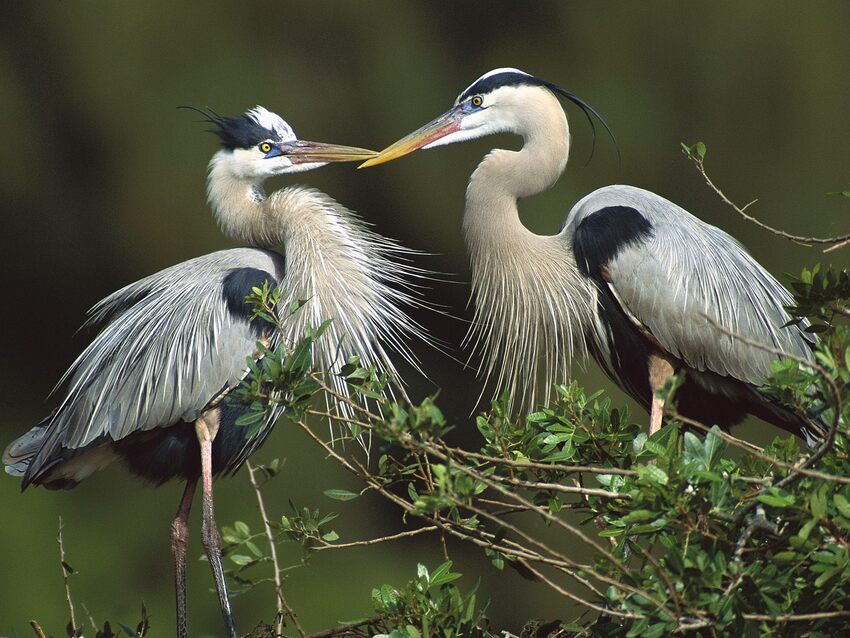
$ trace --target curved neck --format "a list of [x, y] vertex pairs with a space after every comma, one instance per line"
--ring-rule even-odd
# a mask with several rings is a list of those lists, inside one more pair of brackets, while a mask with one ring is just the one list
[[367, 365], [375, 363], [397, 380], [396, 372], [385, 345], [417, 366], [404, 341], [408, 335], [425, 337], [416, 323], [402, 311], [401, 306], [416, 303], [407, 291], [395, 289], [388, 284], [402, 282], [408, 277], [421, 276], [415, 268], [394, 259], [406, 250], [372, 232], [348, 209], [318, 190], [301, 187], [288, 187], [266, 195], [260, 181], [251, 181], [233, 174], [224, 160], [214, 158], [209, 168], [208, 197], [216, 218], [224, 233], [237, 242], [281, 252], [286, 258], [285, 274], [277, 285], [285, 295], [283, 307], [287, 308], [293, 301], [310, 300], [296, 321], [287, 322], [288, 338], [297, 339], [304, 324], [319, 326], [324, 320], [333, 320], [326, 335], [316, 347], [317, 365], [335, 365], [338, 360], [345, 362], [349, 355], [358, 354]]
[[466, 340], [484, 353], [484, 360], [480, 371], [495, 384], [496, 396], [507, 389], [515, 407], [531, 407], [541, 400], [548, 403], [553, 385], [568, 380], [572, 355], [576, 350], [585, 351], [584, 333], [589, 324], [594, 293], [591, 286], [578, 270], [570, 243], [562, 235], [543, 236], [532, 233], [520, 222], [517, 205], [518, 199], [538, 194], [554, 184], [565, 169], [569, 150], [569, 130], [564, 112], [556, 98], [547, 92], [548, 99], [534, 100], [518, 109], [514, 131], [523, 136], [525, 143], [520, 151], [492, 150], [473, 173], [467, 189], [463, 228], [472, 266], [472, 291], [475, 301], [475, 316]]
[[523, 137], [524, 145], [520, 151], [496, 149], [488, 154], [473, 173], [468, 184], [463, 226], [467, 244], [474, 253], [482, 242], [502, 244], [535, 236], [522, 225], [518, 214], [517, 201], [522, 198], [534, 196], [554, 185], [564, 170], [568, 159], [570, 143], [569, 127], [564, 112], [557, 99], [547, 92], [545, 98], [523, 106], [514, 131]]

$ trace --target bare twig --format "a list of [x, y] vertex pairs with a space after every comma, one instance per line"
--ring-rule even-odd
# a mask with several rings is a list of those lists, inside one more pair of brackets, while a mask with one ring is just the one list
[[437, 525], [432, 525], [413, 530], [406, 531], [395, 534], [365, 540], [339, 544], [333, 544], [329, 543], [313, 548], [313, 551], [318, 551], [375, 545], [381, 543], [415, 536], [426, 533], [438, 531]]
[[39, 623], [35, 620], [31, 620], [30, 625], [33, 629], [35, 633], [37, 638], [46, 638], [46, 637]]
[[[566, 530], [604, 556], [628, 578], [632, 575], [619, 559], [606, 548], [588, 536], [579, 528], [554, 515], [545, 508], [537, 506], [520, 495], [507, 489], [489, 477], [462, 464], [454, 463], [458, 470], [474, 479], [478, 480], [508, 499], [512, 499], [534, 511], [545, 519]], [[400, 438], [400, 444], [410, 447], [422, 449], [444, 461], [454, 461], [450, 457], [434, 445], [417, 441], [408, 435]], [[638, 594], [645, 598], [663, 613], [671, 617], [675, 617], [671, 610], [647, 592], [638, 589], [619, 581], [608, 582], [623, 590]], [[585, 568], [584, 571], [603, 581], [613, 580]]]
[[76, 634], [78, 627], [76, 622], [74, 606], [72, 600], [69, 582], [70, 567], [66, 561], [65, 556], [63, 536], [63, 522], [61, 516], [59, 518], [59, 526], [57, 536], [57, 541], [59, 546], [60, 556], [60, 565], [62, 569], [64, 588], [70, 616], [70, 622], [74, 633]]
[[607, 467], [559, 464], [555, 463], [543, 463], [524, 460], [520, 461], [504, 458], [491, 456], [447, 446], [447, 450], [455, 454], [499, 464], [525, 469], [537, 469], [569, 473], [570, 472], [582, 472], [598, 474], [606, 474], [630, 476], [636, 476], [638, 473], [634, 470]]
[[766, 614], [745, 613], [741, 616], [746, 620], [781, 623], [796, 622], [804, 622], [840, 618], [850, 618], [850, 611], [844, 610], [836, 610], [838, 611], [821, 612], [805, 614], [786, 614], [774, 616]]
[[850, 234], [824, 238], [795, 235], [773, 227], [763, 222], [745, 211], [758, 200], [754, 200], [741, 208], [731, 201], [720, 188], [716, 186], [707, 173], [704, 166], [704, 160], [698, 156], [691, 154], [687, 155], [694, 163], [707, 184], [720, 198], [723, 202], [729, 206], [738, 214], [746, 220], [775, 235], [796, 242], [806, 244], [835, 244], [823, 250], [824, 254], [850, 244]]
[[81, 607], [82, 607], [96, 635], [97, 634], [98, 628], [93, 616], [85, 604], [81, 602]]
[[[544, 573], [530, 565], [527, 561], [518, 560], [523, 566], [551, 588], [563, 596], [585, 607], [599, 612], [603, 614], [610, 614], [611, 610], [607, 608], [600, 606], [565, 589], [547, 577]], [[616, 615], [623, 618], [632, 619], [640, 619], [639, 615], [634, 614], [627, 612], [618, 612]]]
[[274, 573], [274, 584], [277, 604], [276, 629], [276, 635], [281, 636], [287, 615], [291, 619], [301, 637], [304, 638], [306, 635], [294, 611], [287, 602], [283, 592], [280, 565], [278, 559], [274, 537], [266, 510], [260, 486], [255, 476], [255, 469], [248, 460], [246, 466], [248, 470], [250, 483], [254, 489], [271, 555]]
[[373, 618], [339, 625], [336, 627], [319, 632], [311, 634], [305, 638], [330, 638], [344, 634], [348, 634], [362, 636], [369, 636], [370, 632], [364, 631], [380, 622], [380, 618]]
[[[307, 424], [300, 420], [295, 423], [330, 456], [350, 472], [368, 484], [380, 494], [403, 509], [406, 513], [416, 515], [438, 526], [442, 530], [451, 535], [474, 544], [508, 554], [562, 567], [571, 570], [569, 575], [576, 576], [575, 571], [581, 571], [601, 581], [614, 586], [621, 590], [640, 595], [659, 607], [662, 611], [672, 617], [671, 613], [646, 592], [599, 573], [588, 565], [578, 565], [571, 561], [565, 562], [546, 558], [529, 550], [525, 550], [515, 547], [501, 547], [493, 542], [472, 536], [467, 529], [460, 530], [454, 525], [439, 518], [417, 513], [411, 504], [388, 490], [360, 464], [355, 460], [350, 461], [342, 456], [313, 432]], [[626, 613], [608, 608], [609, 615], [621, 616]], [[527, 507], [536, 511], [541, 509], [528, 502]]]
[[553, 483], [522, 480], [491, 474], [490, 478], [510, 485], [532, 489], [555, 491], [570, 494], [578, 494], [586, 496], [594, 496], [602, 498], [621, 499], [630, 499], [631, 495], [612, 492], [598, 488], [587, 488]]

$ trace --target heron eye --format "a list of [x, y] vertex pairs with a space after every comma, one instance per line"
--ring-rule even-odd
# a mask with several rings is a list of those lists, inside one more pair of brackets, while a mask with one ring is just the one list
[[261, 152], [265, 154], [269, 153], [272, 149], [272, 145], [268, 142], [263, 142], [258, 147]]
[[477, 95], [472, 97], [470, 101], [473, 106], [478, 107], [482, 106], [483, 102], [483, 98], [481, 96]]

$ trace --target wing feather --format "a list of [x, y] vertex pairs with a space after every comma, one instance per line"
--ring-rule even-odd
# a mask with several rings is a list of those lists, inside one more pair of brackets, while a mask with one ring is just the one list
[[717, 327], [796, 356], [810, 358], [813, 338], [802, 331], [807, 325], [782, 327], [790, 318], [783, 307], [793, 301], [785, 288], [750, 256], [738, 242], [721, 230], [703, 222], [676, 205], [650, 192], [628, 186], [612, 186], [596, 191], [579, 202], [571, 212], [562, 233], [573, 240], [577, 259], [597, 247], [589, 230], [623, 234], [611, 210], [627, 208], [637, 212], [648, 222], [648, 231], [634, 241], [622, 241], [604, 254], [597, 250], [601, 263], [595, 264], [598, 277], [602, 278], [627, 313], [658, 340], [666, 350], [696, 370], [707, 370], [757, 385], [765, 383], [776, 356], [725, 333]]
[[194, 421], [210, 400], [225, 387], [237, 384], [246, 370], [245, 359], [256, 351], [256, 342], [265, 328], [258, 322], [249, 322], [242, 301], [253, 285], [260, 285], [263, 279], [281, 281], [284, 267], [283, 257], [267, 250], [244, 248], [216, 252], [178, 264], [128, 286], [107, 297], [93, 308], [89, 319], [104, 323], [100, 333], [75, 361], [59, 383], [66, 386], [65, 397], [49, 423], [44, 442], [29, 470], [32, 477], [60, 449], [78, 449], [107, 434], [113, 440], [119, 440], [134, 432], [168, 426], [180, 420]]

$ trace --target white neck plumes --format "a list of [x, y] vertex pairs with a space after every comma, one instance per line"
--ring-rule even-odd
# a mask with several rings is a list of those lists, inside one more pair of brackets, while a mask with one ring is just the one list
[[495, 150], [490, 152], [474, 172], [468, 185], [463, 228], [472, 266], [472, 292], [475, 303], [474, 321], [466, 340], [485, 356], [480, 371], [488, 381], [494, 381], [496, 395], [508, 391], [515, 409], [531, 408], [538, 403], [548, 403], [553, 385], [568, 380], [573, 352], [585, 350], [584, 331], [589, 322], [595, 295], [591, 285], [578, 271], [571, 246], [562, 236], [538, 236], [523, 226], [518, 216], [517, 199], [537, 194], [554, 184], [565, 168], [569, 150], [569, 131], [563, 110], [555, 97], [544, 89], [536, 89], [538, 99], [525, 103], [516, 111], [514, 131], [524, 137], [525, 143], [521, 151]]
[[416, 367], [416, 363], [404, 342], [411, 335], [428, 340], [421, 327], [401, 310], [402, 305], [422, 305], [411, 293], [410, 278], [423, 277], [423, 272], [407, 264], [404, 259], [411, 251], [371, 231], [351, 211], [318, 190], [299, 187], [285, 188], [266, 196], [259, 182], [251, 182], [231, 174], [225, 156], [216, 155], [210, 165], [208, 196], [217, 220], [225, 234], [237, 241], [250, 245], [283, 252], [286, 260], [285, 277], [277, 283], [282, 292], [282, 309], [297, 300], [308, 300], [307, 304], [287, 322], [285, 337], [290, 344], [301, 338], [305, 322], [316, 327], [329, 318], [332, 322], [325, 336], [317, 342], [313, 358], [321, 369], [339, 368], [349, 355], [360, 355], [365, 365], [373, 364], [399, 382], [395, 368], [385, 348], [393, 349]]

